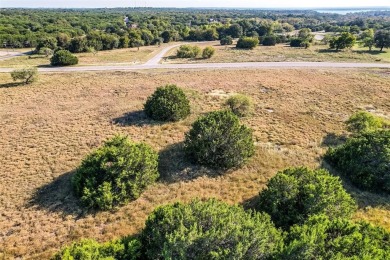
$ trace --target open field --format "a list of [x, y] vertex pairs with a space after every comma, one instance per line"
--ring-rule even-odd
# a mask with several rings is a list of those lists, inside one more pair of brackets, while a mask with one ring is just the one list
[[207, 46], [213, 46], [216, 50], [215, 55], [209, 59], [203, 59], [199, 58], [195, 59], [179, 59], [175, 57], [178, 48], [172, 49], [164, 58], [163, 63], [219, 63], [224, 62], [228, 63], [235, 62], [294, 62], [298, 61], [307, 62], [319, 62], [323, 61], [344, 62], [390, 62], [390, 50], [385, 50], [381, 53], [375, 48], [372, 52], [368, 52], [368, 48], [364, 48], [356, 46], [351, 50], [345, 50], [339, 51], [329, 50], [327, 45], [312, 45], [309, 49], [299, 48], [292, 48], [288, 45], [280, 44], [273, 46], [259, 46], [252, 50], [244, 50], [235, 48], [235, 44], [228, 46], [221, 46], [216, 40], [215, 42], [196, 44], [203, 48]]
[[[231, 203], [249, 204], [276, 171], [289, 166], [305, 165], [318, 167], [326, 147], [323, 143], [334, 142], [333, 134], [343, 134], [343, 121], [357, 109], [365, 109], [383, 116], [390, 117], [390, 70], [356, 69], [257, 69], [229, 70], [165, 70], [130, 72], [97, 72], [41, 74], [39, 81], [29, 86], [15, 86], [8, 73], [0, 73], [0, 117], [2, 124], [0, 131], [0, 250], [0, 258], [11, 259], [21, 257], [36, 259], [47, 259], [62, 246], [82, 237], [91, 237], [103, 242], [124, 235], [135, 234], [141, 229], [148, 214], [158, 205], [178, 201], [187, 201], [195, 197], [207, 198], [215, 197]], [[73, 172], [85, 155], [116, 133], [126, 134], [135, 141], [145, 141], [160, 152], [162, 178], [157, 184], [151, 187], [137, 200], [113, 212], [87, 213], [82, 210], [72, 193], [69, 181]], [[257, 146], [257, 153], [244, 168], [230, 171], [223, 176], [216, 172], [189, 164], [182, 156], [180, 151], [185, 132], [198, 115], [220, 108], [227, 96], [238, 92], [250, 95], [255, 103], [254, 114], [242, 121], [253, 128]], [[189, 118], [179, 123], [161, 124], [146, 119], [141, 110], [146, 99], [157, 87], [169, 83], [174, 83], [184, 88], [192, 104], [193, 112]], [[360, 208], [354, 219], [365, 219], [390, 230], [390, 198], [359, 191], [346, 183], [346, 188], [358, 200]]]
[[[100, 51], [95, 54], [93, 53], [82, 53], [74, 54], [79, 58], [79, 62], [78, 66], [89, 65], [110, 65], [118, 63], [129, 65], [138, 64], [144, 63], [158, 53], [163, 47], [170, 46], [167, 44], [165, 44], [160, 47], [156, 46], [152, 46], [140, 47], [139, 52], [137, 48], [133, 48], [119, 49], [107, 51]], [[11, 59], [0, 61], [0, 67], [13, 67], [36, 66], [50, 66], [50, 57], [45, 57], [45, 55], [28, 55], [26, 56], [18, 57]]]

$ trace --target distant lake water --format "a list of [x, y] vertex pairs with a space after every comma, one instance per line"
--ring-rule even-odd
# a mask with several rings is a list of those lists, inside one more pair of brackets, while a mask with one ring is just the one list
[[321, 9], [317, 10], [313, 10], [321, 13], [329, 13], [336, 14], [345, 15], [349, 13], [363, 12], [374, 11], [387, 11], [390, 9], [385, 9], [381, 10], [377, 9], [349, 9], [351, 10], [345, 9], [336, 9], [330, 10], [324, 9]]

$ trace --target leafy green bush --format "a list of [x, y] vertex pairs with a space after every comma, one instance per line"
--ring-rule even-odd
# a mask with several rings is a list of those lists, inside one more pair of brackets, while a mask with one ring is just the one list
[[53, 260], [72, 260], [77, 259], [82, 260], [103, 259], [110, 260], [108, 259], [117, 260], [134, 260], [139, 259], [141, 252], [141, 245], [139, 241], [135, 239], [128, 238], [124, 238], [120, 240], [116, 240], [102, 244], [100, 244], [94, 240], [88, 239], [84, 239], [69, 246], [61, 250], [61, 252], [54, 256]]
[[117, 136], [105, 142], [104, 145], [93, 152], [84, 159], [81, 165], [77, 170], [72, 180], [76, 193], [87, 207], [107, 210], [131, 200], [138, 198], [145, 188], [155, 182], [159, 175], [157, 170], [158, 160], [158, 155], [152, 148], [143, 143], [137, 144], [133, 143], [123, 136]]
[[262, 36], [262, 40], [261, 43], [265, 46], [275, 46], [277, 42], [277, 39], [275, 35], [268, 35], [263, 37]]
[[178, 203], [157, 208], [147, 219], [145, 228], [141, 235], [141, 240], [144, 247], [144, 259], [268, 259], [281, 249], [282, 241], [282, 233], [275, 228], [268, 215], [260, 213], [245, 212], [243, 208], [236, 206], [230, 206], [225, 203], [214, 200], [209, 200], [205, 202], [195, 200], [188, 204]]
[[330, 40], [329, 45], [331, 50], [332, 49], [336, 49], [336, 51], [342, 49], [348, 48], [352, 48], [355, 45], [356, 41], [356, 37], [352, 34], [348, 32], [342, 32], [340, 36], [336, 36]]
[[237, 48], [246, 49], [254, 49], [259, 44], [259, 40], [258, 38], [246, 37], [241, 37], [238, 41], [236, 46]]
[[201, 53], [201, 49], [197, 46], [183, 45], [182, 46], [181, 45], [177, 51], [177, 55], [175, 55], [179, 58], [195, 58]]
[[232, 112], [236, 115], [240, 117], [248, 116], [252, 111], [253, 109], [253, 104], [251, 99], [244, 95], [239, 94], [232, 96], [227, 100], [225, 104], [229, 109]]
[[192, 128], [186, 135], [185, 142], [185, 151], [188, 157], [197, 163], [210, 166], [210, 167], [227, 169], [241, 165], [250, 157], [254, 154], [254, 146], [252, 138], [252, 130], [240, 124], [238, 117], [229, 111], [214, 111], [198, 119], [193, 123]]
[[12, 77], [14, 81], [21, 80], [26, 84], [29, 84], [34, 82], [37, 81], [38, 77], [38, 72], [37, 68], [33, 67], [35, 68], [30, 68], [18, 69], [11, 72], [11, 77]]
[[178, 121], [187, 117], [190, 113], [190, 104], [183, 90], [179, 88], [175, 85], [165, 85], [167, 86], [157, 88], [157, 90], [149, 97], [144, 105], [144, 110], [147, 116], [155, 120], [166, 121]]
[[207, 59], [211, 58], [215, 53], [215, 49], [213, 47], [209, 46], [205, 48], [202, 53], [202, 58]]
[[378, 192], [384, 192], [390, 194], [390, 130], [376, 130], [378, 131], [366, 132], [355, 137], [348, 139], [346, 143], [338, 147], [329, 149], [325, 156], [325, 160], [326, 160], [350, 180], [353, 184], [363, 189]]
[[365, 222], [355, 223], [349, 220], [337, 218], [334, 219], [323, 216], [313, 216], [302, 226], [294, 226], [290, 231], [286, 239], [286, 246], [281, 255], [277, 259], [300, 259], [304, 260], [321, 259], [390, 259], [390, 233], [381, 228], [373, 226]]
[[258, 203], [256, 209], [260, 211], [264, 211], [270, 215], [276, 226], [286, 229], [295, 224], [302, 224], [311, 215], [320, 214], [324, 214], [330, 217], [349, 217], [356, 210], [356, 203], [344, 189], [338, 177], [331, 176], [326, 170], [312, 170], [302, 167], [300, 168], [292, 168], [279, 172], [268, 182], [267, 189], [260, 192]]
[[56, 52], [55, 52], [51, 59], [51, 65], [54, 66], [65, 66], [74, 65], [78, 64], [78, 58], [75, 56], [70, 52], [66, 50], [60, 50]]
[[231, 36], [227, 36], [225, 37], [220, 40], [220, 44], [223, 45], [232, 45], [233, 43], [233, 38]]
[[365, 111], [359, 111], [351, 116], [346, 122], [347, 126], [347, 130], [351, 132], [356, 135], [361, 134], [367, 132], [375, 131], [388, 126], [390, 125], [387, 121], [379, 117], [372, 115], [372, 114]]
[[299, 38], [294, 38], [290, 40], [290, 47], [302, 47], [303, 42], [305, 41]]

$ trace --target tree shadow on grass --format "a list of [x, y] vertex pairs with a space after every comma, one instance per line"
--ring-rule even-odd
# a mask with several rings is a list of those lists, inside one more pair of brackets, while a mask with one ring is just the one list
[[8, 83], [0, 84], [0, 88], [11, 88], [25, 85], [25, 83], [23, 82], [10, 82], [12, 83]]
[[358, 207], [363, 209], [367, 207], [382, 207], [386, 208], [390, 210], [390, 195], [383, 193], [374, 193], [369, 191], [365, 191], [357, 187], [347, 178], [325, 161], [322, 161], [321, 168], [328, 170], [332, 175], [340, 177], [341, 180], [346, 191], [357, 201]]
[[38, 208], [46, 210], [50, 212], [58, 212], [64, 215], [71, 215], [80, 218], [87, 214], [87, 210], [86, 210], [80, 206], [78, 198], [75, 195], [72, 187], [71, 180], [74, 172], [69, 172], [62, 175], [57, 178], [52, 182], [41, 187], [37, 189], [29, 203], [29, 207], [38, 206]]
[[121, 126], [134, 126], [153, 125], [159, 125], [163, 124], [163, 122], [155, 121], [147, 117], [143, 110], [137, 110], [139, 111], [134, 111], [126, 113], [123, 115], [112, 120], [112, 123]]
[[192, 164], [186, 157], [184, 151], [184, 143], [182, 142], [180, 143], [172, 144], [167, 147], [159, 153], [159, 163], [160, 181], [168, 183], [172, 183], [182, 181], [189, 181], [202, 176], [215, 177], [219, 176], [225, 171], [212, 169], [203, 166]]
[[345, 143], [347, 139], [347, 136], [345, 135], [339, 135], [335, 133], [327, 133], [322, 140], [321, 145], [324, 147], [333, 147], [341, 145]]

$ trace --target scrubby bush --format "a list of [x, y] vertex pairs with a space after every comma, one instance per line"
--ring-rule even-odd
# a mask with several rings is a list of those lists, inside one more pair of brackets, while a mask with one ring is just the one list
[[56, 52], [55, 52], [51, 59], [51, 65], [54, 66], [65, 66], [74, 65], [78, 64], [78, 58], [70, 52], [66, 50], [60, 50]]
[[246, 37], [241, 37], [238, 41], [236, 46], [237, 48], [246, 49], [254, 49], [259, 44], [259, 40], [258, 38]]
[[147, 116], [155, 120], [164, 121], [178, 121], [187, 117], [190, 113], [190, 104], [183, 90], [179, 88], [175, 85], [167, 85], [164, 87], [159, 87], [147, 100], [144, 106], [144, 110]]
[[253, 104], [251, 99], [247, 96], [239, 94], [232, 96], [227, 100], [225, 104], [229, 109], [232, 112], [236, 115], [240, 117], [248, 116], [252, 111], [253, 107]]
[[221, 168], [226, 169], [239, 166], [245, 162], [248, 158], [254, 154], [254, 146], [252, 138], [252, 130], [240, 124], [238, 117], [229, 111], [214, 111], [198, 119], [193, 123], [192, 128], [186, 135], [185, 144], [185, 151], [188, 157], [194, 161], [194, 162], [216, 168]]
[[262, 42], [261, 40], [262, 45], [267, 46], [275, 46], [277, 42], [277, 39], [275, 35], [270, 35], [262, 37]]
[[139, 259], [141, 252], [141, 245], [139, 241], [135, 239], [128, 238], [124, 238], [120, 240], [116, 240], [102, 244], [99, 243], [94, 240], [90, 239], [83, 239], [79, 242], [75, 242], [71, 245], [61, 250], [61, 252], [54, 256], [53, 260], [73, 260], [77, 259], [82, 260], [102, 259], [123, 260], [134, 260]]
[[356, 135], [361, 134], [367, 132], [375, 131], [385, 127], [388, 127], [390, 125], [388, 121], [387, 121], [382, 118], [375, 116], [368, 112], [364, 111], [359, 111], [351, 116], [346, 122], [347, 128], [347, 130], [351, 132]]
[[325, 170], [312, 170], [303, 167], [299, 168], [291, 168], [277, 173], [268, 183], [267, 188], [260, 193], [256, 209], [260, 211], [264, 211], [270, 215], [276, 226], [286, 229], [295, 224], [302, 224], [309, 216], [317, 214], [324, 214], [330, 217], [350, 217], [356, 208], [356, 203], [344, 189], [339, 178], [332, 176]]
[[220, 40], [220, 44], [223, 45], [232, 45], [233, 43], [233, 38], [231, 36], [227, 36], [225, 37]]
[[302, 226], [297, 225], [292, 228], [286, 239], [286, 245], [281, 256], [277, 257], [280, 259], [299, 259], [303, 260], [322, 259], [390, 259], [390, 233], [379, 227], [375, 227], [365, 222], [356, 223], [349, 220], [337, 218], [329, 218], [323, 215], [321, 216], [313, 216]]
[[177, 51], [177, 52], [176, 56], [179, 58], [195, 58], [201, 53], [201, 49], [197, 46], [183, 45], [182, 46], [181, 45]]
[[205, 202], [195, 200], [188, 204], [178, 203], [157, 208], [147, 219], [145, 228], [142, 233], [141, 240], [144, 247], [144, 259], [268, 259], [280, 250], [282, 242], [282, 233], [275, 228], [268, 215], [260, 213], [245, 212], [243, 208], [236, 206], [230, 206], [225, 203], [214, 200], [209, 200]]
[[302, 47], [303, 42], [305, 41], [299, 38], [294, 38], [290, 40], [290, 47]]
[[104, 145], [93, 152], [84, 159], [81, 165], [77, 170], [72, 180], [75, 191], [85, 205], [90, 208], [96, 208], [106, 210], [134, 199], [138, 198], [145, 188], [155, 182], [159, 175], [157, 170], [158, 160], [158, 155], [152, 148], [143, 143], [136, 144], [130, 141], [125, 136], [117, 136], [105, 142]]
[[358, 187], [376, 192], [384, 192], [390, 194], [390, 130], [376, 130], [378, 131], [366, 132], [347, 140], [345, 144], [335, 148], [330, 148], [325, 155], [325, 160], [327, 161], [349, 179], [354, 184]]
[[47, 57], [53, 54], [53, 50], [49, 48], [45, 47], [40, 48], [37, 52], [36, 50], [36, 54], [42, 55], [46, 55], [44, 56]]
[[202, 58], [207, 59], [211, 58], [214, 54], [215, 53], [215, 49], [213, 47], [209, 46], [205, 48], [202, 53]]
[[23, 84], [29, 84], [35, 82], [38, 78], [38, 72], [37, 68], [33, 67], [35, 68], [30, 68], [18, 69], [11, 72], [11, 76], [14, 81], [21, 80], [25, 83]]

